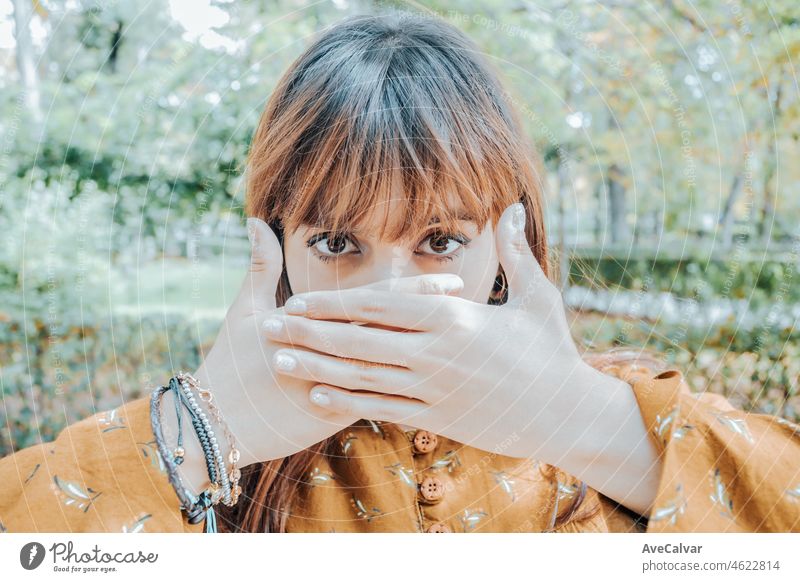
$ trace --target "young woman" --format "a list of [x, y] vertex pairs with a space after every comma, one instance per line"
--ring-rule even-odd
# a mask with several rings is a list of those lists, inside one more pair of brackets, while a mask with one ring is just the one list
[[[436, 19], [397, 14], [350, 18], [325, 31], [289, 68], [272, 94], [253, 139], [247, 170], [248, 228], [253, 245], [251, 268], [210, 352], [193, 376], [210, 391], [239, 450], [242, 494], [235, 504], [213, 506], [219, 531], [506, 531], [800, 531], [800, 427], [776, 417], [737, 411], [721, 396], [690, 394], [680, 374], [611, 354], [592, 358], [580, 354], [570, 335], [559, 293], [550, 282], [539, 171], [510, 99], [476, 46], [454, 27]], [[54, 442], [24, 449], [0, 461], [0, 528], [10, 531], [199, 531], [214, 529], [185, 519], [157, 445], [148, 396], [67, 427]], [[210, 488], [204, 450], [189, 428], [178, 473], [195, 494]], [[160, 420], [171, 446], [178, 429], [172, 393], [165, 397]]]

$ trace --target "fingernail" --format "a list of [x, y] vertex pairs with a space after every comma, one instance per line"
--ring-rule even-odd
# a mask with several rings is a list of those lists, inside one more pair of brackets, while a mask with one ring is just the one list
[[310, 398], [313, 403], [322, 406], [328, 406], [330, 403], [330, 397], [327, 391], [319, 388], [316, 388], [311, 391]]
[[297, 361], [294, 357], [284, 353], [277, 353], [274, 358], [275, 364], [277, 368], [283, 371], [291, 371], [296, 367]]
[[524, 230], [526, 219], [525, 209], [522, 203], [515, 203], [512, 213], [512, 224], [515, 229], [520, 231]]
[[455, 275], [450, 277], [445, 278], [442, 282], [442, 286], [445, 292], [451, 292], [461, 290], [463, 287], [463, 279], [460, 277]]
[[270, 317], [263, 322], [262, 326], [265, 332], [269, 333], [276, 334], [281, 330], [283, 326], [283, 322], [279, 319], [274, 317]]
[[307, 309], [307, 305], [304, 299], [299, 297], [293, 296], [289, 298], [284, 306], [285, 311], [290, 314], [299, 315], [304, 314]]

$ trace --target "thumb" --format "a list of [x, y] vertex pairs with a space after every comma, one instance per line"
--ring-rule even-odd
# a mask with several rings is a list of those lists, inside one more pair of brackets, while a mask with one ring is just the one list
[[247, 229], [251, 247], [251, 258], [249, 267], [236, 301], [237, 307], [247, 314], [272, 310], [276, 308], [276, 293], [278, 284], [283, 268], [283, 253], [279, 240], [270, 226], [262, 220], [256, 217], [248, 217], [247, 222]]
[[526, 210], [521, 203], [515, 203], [506, 208], [498, 222], [496, 233], [496, 242], [498, 257], [506, 276], [509, 292], [509, 302], [515, 299], [530, 297], [542, 291], [542, 287], [552, 286], [541, 268], [532, 251], [525, 235]]

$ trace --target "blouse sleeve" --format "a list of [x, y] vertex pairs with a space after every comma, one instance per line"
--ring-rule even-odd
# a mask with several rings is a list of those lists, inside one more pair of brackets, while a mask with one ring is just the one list
[[128, 402], [115, 409], [98, 413], [64, 428], [54, 441], [31, 446], [0, 459], [0, 532], [203, 532], [203, 523], [190, 525], [183, 519], [178, 498], [168, 479], [162, 458], [158, 452], [150, 421], [150, 396]]
[[795, 532], [800, 531], [800, 426], [776, 416], [740, 411], [721, 395], [710, 393], [693, 394], [679, 371], [671, 370], [657, 375], [631, 372], [629, 378], [647, 427], [662, 456], [663, 468], [653, 509], [649, 515], [647, 532]]

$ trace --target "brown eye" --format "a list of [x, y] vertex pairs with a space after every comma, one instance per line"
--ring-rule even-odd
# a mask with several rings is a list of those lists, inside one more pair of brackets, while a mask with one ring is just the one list
[[426, 238], [420, 246], [418, 254], [427, 256], [436, 259], [453, 259], [462, 248], [467, 246], [471, 240], [461, 234], [454, 234], [438, 232], [430, 235]]
[[341, 235], [337, 235], [327, 239], [327, 245], [328, 249], [331, 253], [338, 254], [342, 252], [346, 247], [347, 240], [345, 236]]
[[[347, 255], [351, 255], [358, 252], [358, 248], [347, 234], [324, 232], [314, 236], [306, 243], [315, 253], [318, 258], [324, 261], [336, 259]], [[350, 245], [354, 249], [348, 249]]]
[[433, 236], [430, 240], [430, 248], [435, 252], [439, 253], [443, 253], [447, 251], [449, 247], [449, 243], [450, 239], [445, 236]]

